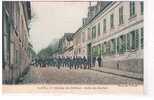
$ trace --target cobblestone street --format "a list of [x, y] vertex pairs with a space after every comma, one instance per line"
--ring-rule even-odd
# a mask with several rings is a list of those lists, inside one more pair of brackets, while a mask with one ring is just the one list
[[67, 68], [64, 68], [58, 69], [54, 67], [49, 67], [43, 68], [31, 67], [31, 68], [27, 75], [25, 76], [23, 81], [22, 84], [130, 84], [132, 85], [137, 84], [141, 84], [144, 82], [142, 81], [130, 78], [120, 76], [106, 73], [95, 71], [87, 69], [88, 70], [78, 69], [77, 70], [73, 69], [71, 70]]

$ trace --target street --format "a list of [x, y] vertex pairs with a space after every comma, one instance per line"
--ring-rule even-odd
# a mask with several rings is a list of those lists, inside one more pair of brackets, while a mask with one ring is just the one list
[[23, 84], [118, 84], [141, 84], [144, 82], [142, 81], [130, 78], [120, 76], [106, 73], [95, 71], [87, 69], [86, 70], [82, 69], [76, 69], [78, 70], [73, 69], [71, 70], [67, 68], [63, 68], [59, 69], [55, 67], [47, 67], [41, 68], [35, 67], [31, 67], [30, 70], [27, 75], [26, 74], [22, 83]]

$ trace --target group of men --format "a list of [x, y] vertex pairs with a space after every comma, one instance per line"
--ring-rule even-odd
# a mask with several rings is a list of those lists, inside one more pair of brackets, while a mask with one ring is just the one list
[[60, 67], [69, 67], [71, 69], [80, 69], [78, 68], [83, 69], [89, 69], [92, 67], [90, 66], [95, 66], [96, 60], [98, 61], [98, 65], [101, 66], [101, 57], [97, 57], [97, 60], [96, 57], [93, 57], [92, 62], [91, 64], [91, 58], [89, 57], [86, 58], [84, 55], [84, 57], [76, 56], [70, 57], [66, 56], [68, 57], [60, 56], [56, 56], [58, 57], [43, 58], [37, 58], [32, 61], [32, 65], [34, 65], [38, 67], [45, 67], [49, 66], [58, 67], [56, 68], [60, 69]]

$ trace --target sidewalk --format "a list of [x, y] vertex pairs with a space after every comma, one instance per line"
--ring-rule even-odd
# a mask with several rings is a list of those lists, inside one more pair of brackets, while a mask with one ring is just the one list
[[132, 78], [143, 81], [143, 74], [136, 73], [124, 71], [120, 70], [107, 68], [103, 67], [100, 68], [96, 66], [97, 67], [91, 67], [91, 70], [102, 72], [112, 74], [121, 76], [125, 77]]

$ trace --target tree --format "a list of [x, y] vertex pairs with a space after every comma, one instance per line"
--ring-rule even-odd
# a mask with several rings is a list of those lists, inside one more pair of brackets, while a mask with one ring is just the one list
[[57, 43], [59, 42], [54, 40], [54, 42], [50, 43], [47, 47], [41, 50], [37, 55], [38, 57], [43, 58], [52, 56], [57, 50], [58, 49], [57, 45], [59, 45]]

